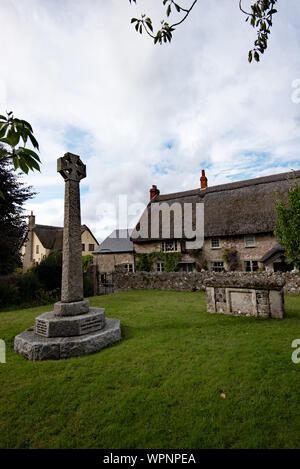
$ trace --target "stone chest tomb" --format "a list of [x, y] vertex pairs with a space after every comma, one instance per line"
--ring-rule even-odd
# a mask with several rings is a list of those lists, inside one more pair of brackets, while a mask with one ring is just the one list
[[204, 282], [206, 289], [207, 311], [211, 313], [217, 313], [233, 315], [280, 318], [284, 317], [284, 299], [283, 292], [284, 280], [270, 276], [261, 274], [227, 274], [216, 274], [208, 278]]

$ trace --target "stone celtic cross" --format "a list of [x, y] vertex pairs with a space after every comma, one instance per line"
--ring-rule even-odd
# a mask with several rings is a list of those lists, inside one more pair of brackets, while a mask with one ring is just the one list
[[52, 360], [63, 359], [97, 352], [104, 348], [121, 340], [121, 329], [119, 319], [105, 318], [105, 308], [89, 307], [89, 301], [83, 298], [82, 252], [81, 235], [80, 196], [79, 184], [80, 180], [86, 177], [86, 167], [77, 155], [67, 153], [57, 160], [57, 169], [65, 181], [65, 197], [63, 243], [63, 256], [61, 301], [55, 302], [53, 311], [43, 313], [36, 318], [34, 328], [24, 331], [16, 336], [14, 342], [14, 350], [22, 354], [29, 360]]
[[63, 234], [63, 257], [62, 280], [61, 303], [68, 303], [82, 301], [83, 297], [82, 257], [81, 228], [80, 201], [80, 191], [79, 184], [82, 179], [86, 177], [86, 167], [81, 161], [79, 156], [71, 153], [67, 153], [57, 160], [57, 171], [61, 174], [65, 181], [64, 227]]

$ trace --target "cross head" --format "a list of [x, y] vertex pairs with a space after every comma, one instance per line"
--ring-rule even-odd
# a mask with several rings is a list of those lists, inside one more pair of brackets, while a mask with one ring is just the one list
[[57, 170], [62, 176], [66, 180], [72, 180], [80, 182], [80, 180], [86, 177], [86, 165], [81, 161], [79, 156], [71, 153], [66, 153], [65, 155], [57, 160]]

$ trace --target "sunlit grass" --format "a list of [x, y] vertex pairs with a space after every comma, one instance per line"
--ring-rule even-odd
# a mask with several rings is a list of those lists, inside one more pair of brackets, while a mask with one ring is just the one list
[[52, 306], [0, 313], [0, 338], [5, 340], [7, 348], [7, 364], [0, 364], [0, 448], [300, 448], [300, 407], [299, 400], [300, 366], [291, 361], [291, 342], [300, 336], [300, 296], [286, 296], [286, 319], [274, 320], [211, 315], [205, 311], [205, 293], [153, 291], [136, 291], [91, 298], [91, 305], [105, 307], [107, 316], [121, 319], [123, 339], [119, 344], [92, 355], [60, 361], [30, 362], [13, 351], [14, 336], [32, 325], [35, 317], [45, 311], [51, 310]]

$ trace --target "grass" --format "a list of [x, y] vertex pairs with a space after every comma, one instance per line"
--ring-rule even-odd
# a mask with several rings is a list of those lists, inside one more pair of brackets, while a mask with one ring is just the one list
[[201, 293], [155, 291], [133, 291], [89, 299], [92, 305], [106, 308], [107, 316], [121, 318], [123, 339], [121, 343], [92, 355], [60, 361], [30, 362], [13, 351], [14, 336], [32, 325], [36, 316], [52, 308], [48, 306], [0, 313], [0, 338], [7, 342], [7, 364], [0, 364], [0, 448], [7, 448], [206, 448], [300, 448], [300, 405], [299, 400], [300, 366], [291, 361], [291, 342], [300, 336], [300, 296], [286, 296], [286, 319], [278, 320], [233, 317], [207, 314], [205, 307], [205, 295]]

